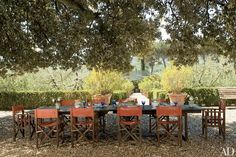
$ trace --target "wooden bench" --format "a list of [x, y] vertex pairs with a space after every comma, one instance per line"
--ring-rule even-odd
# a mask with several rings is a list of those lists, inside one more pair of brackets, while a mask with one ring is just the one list
[[218, 91], [219, 93], [220, 99], [225, 100], [236, 100], [236, 87], [220, 87], [219, 89], [218, 87]]

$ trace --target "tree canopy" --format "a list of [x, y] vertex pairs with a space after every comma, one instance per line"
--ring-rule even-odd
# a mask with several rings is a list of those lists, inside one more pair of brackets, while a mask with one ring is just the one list
[[172, 39], [169, 40], [170, 48], [167, 54], [178, 63], [187, 64], [191, 64], [197, 61], [199, 54], [207, 53], [211, 53], [223, 55], [230, 57], [233, 62], [235, 58], [236, 22], [236, 1], [206, 0], [197, 0], [195, 1], [185, 0], [99, 0], [95, 1], [89, 0], [0, 0], [0, 70], [1, 74], [5, 74], [8, 70], [19, 72], [33, 71], [38, 68], [42, 68], [50, 66], [55, 67], [60, 67], [66, 69], [70, 68], [75, 69], [80, 68], [81, 65], [85, 65], [89, 68], [104, 69], [115, 69], [119, 71], [126, 71], [132, 68], [130, 64], [132, 56], [141, 55], [155, 39], [161, 38], [159, 30], [161, 18], [166, 21], [164, 26]]

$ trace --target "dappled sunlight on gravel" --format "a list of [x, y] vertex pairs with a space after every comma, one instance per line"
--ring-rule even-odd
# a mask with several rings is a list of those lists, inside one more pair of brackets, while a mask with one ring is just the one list
[[33, 156], [42, 157], [49, 156], [68, 157], [72, 156], [85, 157], [87, 156], [92, 157], [118, 157], [122, 156], [129, 157], [133, 156], [148, 157], [174, 157], [178, 156], [191, 157], [203, 157], [214, 156], [212, 157], [224, 156], [223, 152], [223, 148], [230, 147], [236, 148], [236, 110], [227, 110], [227, 129], [226, 142], [223, 142], [222, 138], [218, 136], [218, 129], [209, 129], [209, 137], [206, 141], [201, 134], [201, 114], [190, 114], [189, 123], [189, 142], [182, 141], [184, 146], [180, 147], [176, 145], [175, 141], [162, 141], [160, 146], [157, 146], [155, 134], [153, 131], [152, 135], [148, 134], [148, 116], [144, 116], [142, 119], [143, 126], [142, 130], [144, 135], [144, 139], [140, 145], [136, 144], [131, 141], [123, 143], [120, 146], [117, 140], [117, 128], [115, 116], [111, 114], [107, 115], [107, 127], [108, 135], [106, 138], [102, 136], [100, 137], [99, 142], [95, 143], [89, 141], [85, 141], [78, 143], [72, 149], [70, 142], [61, 143], [58, 149], [54, 143], [44, 146], [37, 150], [35, 146], [35, 140], [29, 141], [26, 137], [26, 139], [17, 138], [16, 142], [12, 142], [12, 122], [10, 112], [0, 112], [0, 156], [8, 157], [21, 156]]

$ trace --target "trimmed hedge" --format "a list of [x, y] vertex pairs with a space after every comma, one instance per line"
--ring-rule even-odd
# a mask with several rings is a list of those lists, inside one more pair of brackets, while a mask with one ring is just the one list
[[[36, 92], [26, 91], [24, 92], [0, 92], [0, 110], [11, 110], [11, 106], [15, 104], [23, 104], [26, 109], [30, 109], [35, 108], [41, 106], [51, 106], [52, 104], [52, 99], [55, 98], [61, 97], [63, 99], [80, 99], [82, 100], [91, 99], [91, 95], [86, 91], [61, 91], [41, 92]], [[112, 96], [112, 99], [118, 100], [119, 99], [126, 98], [127, 96], [126, 92], [124, 91], [115, 91]]]
[[196, 104], [201, 104], [199, 105], [205, 104], [207, 106], [213, 106], [218, 105], [219, 99], [220, 101], [218, 90], [217, 88], [187, 88], [183, 90], [184, 93], [185, 91], [188, 95], [193, 97], [193, 99]]
[[124, 91], [118, 90], [120, 91], [115, 91], [113, 92], [111, 100], [116, 100], [123, 99], [128, 97], [128, 95], [126, 91]]
[[[61, 97], [63, 99], [80, 99], [84, 100], [87, 99], [91, 99], [91, 95], [86, 91], [62, 91], [40, 92], [31, 92], [27, 91], [29, 92], [0, 92], [0, 110], [11, 110], [11, 106], [15, 104], [24, 104], [25, 108], [31, 109], [40, 106], [48, 106], [52, 105], [52, 99], [55, 98]], [[193, 97], [195, 103], [200, 104], [200, 105], [204, 104], [207, 106], [218, 105], [219, 98], [219, 94], [217, 88], [187, 88], [182, 91]], [[167, 92], [163, 90], [154, 90], [148, 93], [151, 99], [158, 99], [162, 96], [165, 95], [168, 99]], [[111, 100], [116, 100], [120, 99], [125, 98], [129, 95], [124, 91], [115, 91], [112, 96]], [[226, 101], [230, 104], [236, 102], [231, 100], [232, 101]], [[187, 102], [188, 104], [188, 98], [187, 100], [186, 104]]]
[[61, 97], [63, 99], [83, 99], [83, 100], [90, 97], [88, 92], [86, 91], [69, 91], [71, 92], [65, 91], [54, 91], [50, 92], [1, 92], [0, 95], [0, 110], [10, 110], [12, 105], [17, 104], [24, 104], [24, 107], [28, 109], [35, 108], [39, 106], [48, 106], [52, 105], [52, 99], [55, 98]]

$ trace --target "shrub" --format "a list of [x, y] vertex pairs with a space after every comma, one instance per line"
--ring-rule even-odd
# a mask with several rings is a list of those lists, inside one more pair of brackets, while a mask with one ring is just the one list
[[192, 75], [192, 70], [190, 67], [186, 67], [182, 66], [183, 67], [177, 67], [172, 65], [172, 66], [166, 68], [163, 72], [161, 76], [161, 81], [162, 89], [169, 92], [176, 93], [181, 93], [181, 92], [184, 88], [188, 88], [191, 87]]
[[153, 96], [150, 98], [155, 99], [159, 99], [164, 97], [167, 98], [167, 91], [158, 89], [155, 89], [150, 92], [153, 94], [149, 94]]
[[[207, 106], [213, 106], [218, 105], [219, 98], [219, 94], [217, 88], [201, 87], [203, 88], [186, 88], [181, 91], [184, 92], [188, 94], [189, 96], [193, 97], [193, 99], [195, 103], [200, 105], [205, 104]], [[166, 98], [167, 92], [168, 91], [160, 90], [154, 90], [152, 91], [153, 99], [157, 99], [161, 97], [163, 95], [165, 95]], [[226, 101], [229, 102], [230, 104], [230, 101]], [[188, 103], [187, 101], [186, 103]]]
[[123, 99], [128, 97], [127, 92], [122, 90], [116, 90], [118, 91], [114, 91], [112, 95], [112, 98], [110, 99], [115, 100]]
[[[91, 99], [91, 95], [86, 91], [63, 91], [37, 92], [27, 91], [23, 91], [21, 92], [0, 92], [0, 110], [11, 110], [11, 106], [15, 104], [23, 104], [26, 109], [31, 109], [36, 108], [40, 106], [50, 106], [54, 105], [52, 101], [53, 98], [57, 98], [60, 97], [63, 99], [79, 99], [83, 100], [87, 99]], [[118, 100], [119, 99], [125, 98], [128, 96], [127, 95], [126, 91], [114, 91], [113, 96], [112, 94], [112, 99]]]
[[154, 75], [148, 76], [143, 79], [139, 84], [139, 87], [142, 91], [147, 92], [154, 90], [152, 89], [157, 89], [161, 87], [160, 82], [160, 76], [156, 74]]
[[218, 102], [220, 98], [219, 99], [219, 94], [217, 88], [207, 88], [201, 87], [203, 88], [187, 88], [182, 90], [187, 93], [189, 96], [193, 97], [193, 101], [197, 104], [205, 104], [207, 106], [218, 105]]
[[129, 91], [133, 89], [133, 86], [131, 82], [125, 79], [121, 73], [113, 71], [97, 71], [93, 70], [89, 75], [89, 76], [85, 78], [84, 83], [84, 89], [86, 90], [93, 95], [98, 94], [106, 94], [111, 93], [116, 90], [126, 90], [126, 92], [131, 92]]
[[12, 105], [17, 104], [22, 104], [27, 108], [32, 109], [30, 108], [35, 108], [39, 106], [49, 106], [53, 105], [52, 99], [55, 98], [61, 97], [63, 99], [80, 99], [85, 100], [85, 99], [90, 97], [89, 93], [86, 91], [69, 91], [71, 92], [65, 91], [60, 91], [54, 92], [56, 91], [50, 92], [34, 92], [25, 91], [21, 92], [0, 92], [0, 110], [10, 110]]

